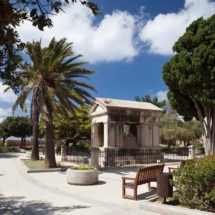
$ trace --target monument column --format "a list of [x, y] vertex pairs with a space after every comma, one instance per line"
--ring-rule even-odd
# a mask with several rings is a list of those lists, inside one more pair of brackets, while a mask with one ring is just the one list
[[108, 122], [104, 122], [104, 148], [107, 148], [108, 146]]
[[144, 124], [140, 124], [142, 125], [137, 125], [137, 146], [142, 147], [146, 146], [145, 145], [145, 135], [144, 128]]
[[153, 125], [148, 123], [146, 124], [145, 124], [144, 128], [145, 138], [144, 143], [144, 147], [145, 147], [149, 148], [153, 146], [152, 143], [153, 145]]
[[94, 147], [95, 143], [94, 144], [95, 137], [94, 139], [95, 131], [95, 124], [93, 123], [91, 123], [91, 147]]
[[159, 125], [157, 124], [153, 124], [153, 147], [159, 147]]

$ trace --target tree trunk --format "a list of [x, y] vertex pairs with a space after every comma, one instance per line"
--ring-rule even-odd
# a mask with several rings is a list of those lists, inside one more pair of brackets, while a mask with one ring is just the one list
[[26, 147], [26, 139], [27, 138], [23, 137], [23, 146]]
[[211, 155], [215, 154], [215, 110], [212, 108], [208, 108], [206, 112], [206, 117], [202, 120], [200, 119], [202, 134], [205, 151], [206, 156], [207, 155]]
[[44, 168], [55, 168], [57, 167], [55, 158], [54, 141], [54, 129], [52, 113], [52, 108], [49, 103], [50, 102], [46, 101], [47, 112], [49, 112], [46, 115], [48, 119], [47, 121], [46, 119], [46, 136], [45, 153], [45, 157]]
[[22, 150], [23, 146], [23, 138], [22, 136], [21, 141], [20, 147]]
[[39, 133], [39, 116], [40, 114], [38, 109], [37, 98], [35, 92], [32, 98], [31, 109], [31, 115], [33, 131], [32, 132], [33, 137], [32, 142], [32, 149], [31, 160], [39, 160], [39, 149], [38, 145], [39, 145], [38, 141]]
[[5, 138], [4, 136], [2, 144], [3, 148], [5, 145], [5, 141], [7, 138], [8, 137]]

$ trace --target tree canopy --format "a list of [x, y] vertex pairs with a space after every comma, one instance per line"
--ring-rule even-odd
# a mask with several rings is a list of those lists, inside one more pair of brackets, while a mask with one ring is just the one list
[[167, 112], [161, 116], [160, 121], [160, 140], [161, 144], [167, 144], [168, 146], [175, 145], [177, 140], [178, 141], [182, 141], [187, 145], [191, 143], [195, 143], [201, 136], [201, 131], [200, 122], [196, 120], [188, 121], [183, 121], [180, 117], [175, 110], [173, 110], [170, 108], [166, 108]]
[[[75, 145], [81, 140], [90, 140], [91, 134], [91, 121], [90, 117], [88, 113], [88, 107], [86, 106], [82, 106], [75, 110], [75, 115], [69, 114], [69, 118], [66, 118], [64, 115], [60, 114], [56, 115], [58, 116], [53, 116], [54, 124], [54, 134], [55, 140], [59, 140], [61, 139], [65, 140], [65, 144], [67, 145], [72, 142], [74, 146]], [[45, 120], [41, 116], [40, 123], [40, 127], [39, 125], [41, 135], [44, 139], [45, 137]]]
[[[166, 104], [166, 100], [160, 101], [159, 101], [157, 96], [155, 96], [152, 100], [151, 97], [149, 95], [145, 95], [145, 96], [141, 98], [138, 96], [135, 97], [135, 100], [139, 102], [148, 102], [153, 104], [158, 107], [162, 109], [163, 108], [164, 108]], [[165, 110], [162, 112], [165, 113]]]
[[187, 28], [185, 33], [178, 40], [173, 47], [173, 51], [177, 53], [163, 66], [163, 78], [169, 89], [167, 96], [172, 107], [182, 116], [184, 116], [184, 120], [190, 120], [194, 117], [200, 121], [205, 151], [207, 155], [214, 154], [215, 152], [215, 35], [215, 14], [206, 20], [200, 18], [195, 21]]
[[32, 134], [32, 124], [30, 118], [26, 116], [27, 117], [22, 116], [19, 116], [15, 117], [8, 117], [3, 120], [1, 124], [1, 126], [3, 133], [2, 138], [3, 136], [3, 146], [4, 144], [4, 143], [7, 138], [12, 136], [21, 138], [21, 148], [26, 138], [26, 137], [30, 137]]
[[[22, 58], [19, 52], [23, 50], [25, 45], [21, 40], [17, 31], [16, 32], [16, 27], [24, 23], [22, 21], [27, 21], [31, 22], [33, 26], [38, 27], [38, 29], [43, 31], [45, 27], [53, 27], [53, 23], [50, 15], [55, 15], [61, 11], [64, 12], [62, 8], [63, 4], [63, 1], [59, 0], [1, 0], [0, 3], [0, 67], [0, 78], [4, 80], [14, 91], [16, 94], [19, 90], [20, 82], [22, 77], [19, 72], [18, 72]], [[71, 0], [72, 3], [80, 2], [91, 10], [94, 15], [98, 15], [101, 14], [97, 5], [92, 2], [90, 2], [79, 0]], [[69, 4], [70, 0], [64, 0], [64, 3]], [[27, 11], [30, 10], [30, 13]]]

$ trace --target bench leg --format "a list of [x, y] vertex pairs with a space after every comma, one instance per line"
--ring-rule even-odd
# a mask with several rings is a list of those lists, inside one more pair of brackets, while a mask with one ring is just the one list
[[150, 182], [148, 182], [148, 190], [151, 190]]
[[126, 181], [122, 180], [122, 198], [124, 198], [125, 194], [125, 187], [124, 186], [125, 182]]
[[125, 189], [126, 188], [122, 187], [122, 198], [124, 198], [125, 194]]
[[134, 200], [137, 201], [137, 188], [138, 187], [134, 188]]

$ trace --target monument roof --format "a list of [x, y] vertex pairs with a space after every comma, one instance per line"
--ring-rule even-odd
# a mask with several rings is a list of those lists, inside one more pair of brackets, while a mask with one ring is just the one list
[[125, 100], [121, 100], [108, 98], [100, 98], [96, 97], [94, 102], [98, 101], [102, 106], [109, 107], [129, 108], [136, 109], [149, 110], [162, 111], [162, 109], [150, 103], [146, 102], [141, 102]]

